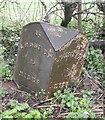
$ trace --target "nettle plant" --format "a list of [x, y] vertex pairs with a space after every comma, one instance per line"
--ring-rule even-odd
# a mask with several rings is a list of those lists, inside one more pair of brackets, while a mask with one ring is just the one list
[[58, 91], [54, 93], [55, 98], [52, 102], [52, 104], [60, 104], [62, 109], [63, 109], [67, 112], [68, 112], [70, 113], [66, 116], [64, 117], [67, 118], [86, 118], [91, 117], [89, 118], [94, 118], [95, 116], [91, 109], [90, 108], [91, 100], [90, 102], [89, 94], [84, 94], [83, 92], [82, 97], [82, 99], [80, 99], [73, 94], [75, 93], [71, 92], [72, 91], [68, 88], [64, 90], [64, 93], [62, 93], [59, 89]]
[[86, 57], [84, 66], [88, 72], [90, 76], [94, 77], [95, 79], [100, 81], [101, 83], [105, 85], [105, 79], [104, 81], [105, 71], [105, 67], [104, 69], [105, 64], [104, 59], [102, 53], [103, 52], [99, 49], [96, 49], [96, 50], [92, 47], [90, 47], [88, 52], [87, 57]]
[[4, 61], [3, 56], [3, 52], [4, 52], [6, 48], [5, 48], [0, 45], [0, 78], [2, 78], [4, 80], [12, 80], [13, 78], [13, 77], [9, 68], [9, 65]]
[[20, 38], [20, 33], [21, 29], [15, 26], [4, 26], [6, 25], [2, 26], [2, 28], [0, 29], [2, 33], [1, 41], [2, 45], [5, 49], [2, 54], [4, 60], [8, 66], [11, 71], [12, 75], [14, 71], [14, 67], [16, 60], [17, 53], [18, 45]]
[[15, 101], [10, 101], [7, 106], [8, 106], [9, 109], [6, 110], [1, 113], [0, 118], [41, 118], [41, 113], [37, 110], [27, 110], [31, 107], [29, 107], [28, 103], [19, 103], [18, 101], [14, 100]]
[[24, 118], [34, 118], [38, 119], [43, 118], [47, 118], [51, 113], [52, 115], [52, 109], [48, 108], [42, 109], [40, 110], [36, 109], [32, 109], [29, 105], [28, 103], [20, 103], [16, 100], [12, 100], [14, 101], [10, 101], [6, 107], [8, 107], [8, 109], [4, 111], [5, 110], [2, 111], [0, 115], [0, 119], [3, 118], [21, 118], [19, 119]]
[[0, 88], [0, 100], [2, 100], [8, 93], [7, 89], [4, 88]]

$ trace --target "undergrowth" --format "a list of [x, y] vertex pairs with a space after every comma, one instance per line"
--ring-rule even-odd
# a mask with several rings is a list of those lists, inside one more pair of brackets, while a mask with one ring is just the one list
[[102, 51], [100, 49], [96, 49], [96, 50], [92, 47], [90, 47], [88, 53], [86, 57], [84, 66], [85, 68], [88, 72], [91, 77], [92, 77], [96, 80], [97, 80], [102, 84], [103, 84], [104, 87], [105, 85], [105, 69], [104, 65], [105, 67], [105, 62], [104, 58], [102, 54]]
[[[68, 114], [61, 117], [66, 118], [94, 118], [95, 116], [91, 109], [90, 110], [91, 100], [91, 94], [88, 94], [88, 91], [85, 95], [82, 91], [81, 93], [82, 97], [81, 99], [75, 95], [74, 94], [70, 89], [66, 88], [62, 93], [59, 89], [58, 91], [54, 93], [54, 98], [48, 103], [46, 104], [49, 106], [42, 108], [44, 107], [40, 108], [40, 107], [38, 109], [36, 105], [36, 108], [31, 108], [27, 102], [23, 103], [20, 103], [16, 100], [11, 100], [7, 103], [2, 103], [2, 108], [3, 108], [0, 115], [0, 118], [32, 118], [53, 118], [59, 116], [63, 112]], [[54, 116], [56, 109], [53, 105], [58, 106], [58, 108], [56, 116]], [[40, 105], [40, 103], [38, 104]]]

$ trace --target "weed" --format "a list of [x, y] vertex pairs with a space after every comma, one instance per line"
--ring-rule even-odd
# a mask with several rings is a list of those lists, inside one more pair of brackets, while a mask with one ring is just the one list
[[[85, 113], [84, 115], [82, 114], [87, 112], [89, 115], [89, 117], [93, 117], [91, 118], [95, 117], [93, 112], [91, 111], [90, 106], [90, 100], [88, 94], [83, 94], [83, 96], [81, 100], [77, 97], [74, 95], [75, 94], [71, 92], [70, 89], [67, 88], [66, 90], [65, 88], [63, 94], [59, 89], [58, 91], [54, 93], [55, 98], [52, 102], [52, 104], [60, 104], [62, 108], [63, 109], [64, 109], [69, 112], [71, 113], [67, 116], [67, 118], [71, 116], [71, 119], [73, 115], [74, 116], [73, 118], [77, 117], [75, 118], [82, 117], [82, 118], [86, 117]], [[89, 93], [90, 95], [90, 92]]]
[[10, 101], [12, 102], [8, 103], [8, 106], [10, 106], [10, 109], [3, 111], [0, 116], [2, 118], [16, 118], [21, 117], [21, 112], [27, 109], [29, 106], [27, 103], [18, 103], [18, 101]]
[[9, 65], [4, 61], [3, 56], [4, 55], [2, 55], [5, 49], [4, 47], [0, 46], [0, 62], [1, 60], [0, 65], [0, 78], [4, 79], [5, 80], [12, 80], [13, 78], [13, 77], [9, 68]]
[[84, 66], [88, 72], [90, 76], [94, 77], [95, 79], [100, 81], [100, 82], [104, 84], [105, 82], [104, 78], [105, 74], [105, 67], [104, 69], [105, 63], [103, 58], [102, 51], [99, 49], [96, 50], [92, 47], [91, 47], [88, 52], [87, 57], [86, 57]]
[[0, 100], [4, 98], [8, 93], [8, 91], [6, 89], [2, 88], [0, 88]]

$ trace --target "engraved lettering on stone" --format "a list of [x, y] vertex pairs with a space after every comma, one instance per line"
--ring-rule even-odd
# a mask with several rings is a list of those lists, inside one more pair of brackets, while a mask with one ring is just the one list
[[32, 82], [36, 82], [36, 76], [32, 76]]
[[[48, 49], [43, 48], [44, 47], [39, 44], [30, 42], [29, 44], [28, 42], [24, 44], [25, 48], [27, 47], [28, 49], [29, 47], [39, 50], [42, 48], [44, 51], [44, 55], [45, 54], [47, 58], [51, 58], [53, 55], [53, 53], [51, 49], [47, 50]], [[24, 48], [22, 44], [20, 45], [20, 49]], [[26, 58], [28, 55], [28, 51], [25, 56]], [[34, 63], [33, 62], [33, 64], [34, 64]]]
[[37, 83], [38, 85], [40, 80], [38, 79], [37, 79], [36, 83], [37, 81]]
[[29, 46], [32, 47], [34, 46], [32, 45], [34, 45], [31, 41]]
[[27, 80], [30, 79], [30, 75], [27, 75]]
[[[71, 52], [66, 52], [59, 56], [61, 62], [62, 58], [63, 59], [70, 57], [74, 58], [79, 61], [80, 60], [83, 58], [83, 54], [85, 54], [84, 49], [86, 47], [86, 43], [89, 41], [84, 41], [86, 42], [82, 43], [83, 41], [82, 39], [81, 44], [77, 45], [75, 50]], [[60, 61], [55, 60], [58, 62]], [[85, 45], [84, 46], [84, 44], [85, 44]]]
[[19, 71], [19, 76], [23, 76], [23, 71]]
[[24, 46], [27, 47], [28, 47], [28, 41], [27, 44], [26, 42]]
[[19, 71], [19, 76], [23, 77], [25, 79], [29, 80], [29, 79], [33, 82], [39, 83], [39, 80], [36, 80], [36, 75], [34, 75], [32, 76], [28, 74], [27, 76], [27, 73], [23, 72], [24, 71]]
[[73, 78], [77, 72], [77, 67], [76, 69], [77, 65], [73, 64], [72, 66], [71, 73], [71, 78]]
[[39, 37], [41, 36], [40, 32], [37, 30], [35, 30], [35, 35]]
[[47, 55], [47, 58], [52, 57], [52, 50], [50, 48], [49, 52], [47, 49], [44, 49], [44, 54]]
[[37, 49], [40, 50], [41, 49], [41, 45], [38, 45]]
[[24, 74], [24, 78], [27, 78], [27, 74], [25, 72]]
[[[63, 87], [68, 85], [69, 82], [67, 81], [68, 82], [57, 83], [53, 85], [53, 88], [56, 89], [59, 87], [59, 88], [63, 88]], [[50, 88], [51, 88], [51, 87], [50, 86]]]
[[20, 45], [20, 49], [23, 49], [24, 47], [21, 43]]
[[58, 31], [60, 32], [63, 32], [63, 29], [58, 27]]
[[27, 57], [29, 52], [27, 51], [24, 57]]
[[55, 28], [51, 27], [52, 28], [46, 28], [50, 31], [52, 32], [50, 33], [57, 37], [61, 37], [61, 35], [57, 32]]
[[34, 65], [35, 65], [35, 60], [31, 59], [30, 58], [30, 63]]
[[67, 68], [67, 75], [64, 76], [66, 77], [67, 76], [69, 79], [74, 77], [77, 72], [77, 68], [75, 67], [77, 67], [77, 63], [75, 64], [73, 64], [71, 69]]
[[34, 44], [34, 48], [37, 48], [37, 44]]

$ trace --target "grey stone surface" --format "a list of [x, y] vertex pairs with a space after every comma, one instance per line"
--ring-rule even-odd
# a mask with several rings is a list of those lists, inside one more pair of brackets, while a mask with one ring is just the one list
[[83, 63], [83, 61], [86, 55], [88, 46], [88, 41], [86, 37], [77, 30], [63, 28], [65, 27], [56, 26], [46, 23], [34, 22], [36, 23], [31, 23], [23, 27], [23, 30], [22, 30], [20, 43], [18, 47], [18, 53], [15, 70], [14, 77], [16, 83], [19, 88], [28, 92], [38, 94], [42, 89], [46, 91], [46, 96], [51, 97], [54, 92], [58, 89], [62, 89], [66, 86], [70, 84], [72, 84], [72, 82], [76, 82], [76, 81], [79, 77]]

